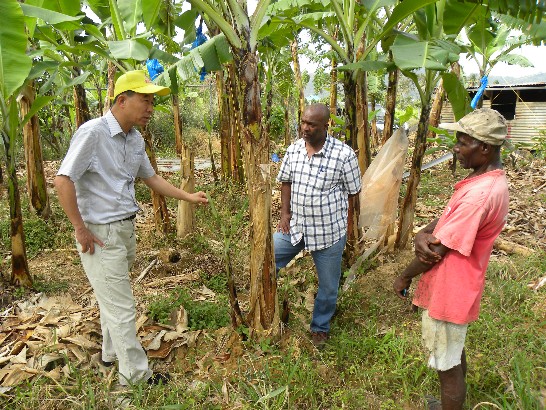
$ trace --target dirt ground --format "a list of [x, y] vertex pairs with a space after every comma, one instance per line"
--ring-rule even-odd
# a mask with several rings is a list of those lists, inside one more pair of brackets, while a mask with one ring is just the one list
[[[509, 183], [510, 195], [510, 209], [506, 225], [500, 237], [506, 241], [533, 249], [537, 248], [546, 249], [546, 169], [543, 161], [527, 155], [509, 158], [504, 162]], [[213, 255], [201, 254], [192, 254], [189, 250], [166, 248], [156, 251], [152, 244], [147, 242], [153, 227], [151, 204], [143, 204], [143, 213], [136, 217], [137, 234], [139, 238], [146, 238], [139, 241], [136, 260], [131, 275], [135, 280], [156, 258], [159, 262], [154, 265], [146, 276], [146, 287], [135, 288], [135, 297], [139, 306], [147, 292], [164, 291], [188, 281], [195, 280], [195, 272], [205, 265], [209, 271], [222, 271], [222, 261]], [[92, 293], [82, 268], [78, 261], [79, 257], [75, 248], [51, 250], [40, 254], [28, 262], [32, 273], [61, 281], [67, 281], [71, 284], [68, 291], [74, 300], [83, 304], [88, 304]], [[435, 169], [424, 171], [429, 173], [435, 178], [435, 182], [443, 187], [440, 193], [429, 194], [421, 189], [415, 216], [429, 221], [438, 216], [451, 194], [453, 182], [464, 177], [466, 171], [458, 170], [455, 178], [449, 174], [449, 164], [444, 164]], [[412, 254], [403, 253], [395, 255], [379, 255], [379, 266], [389, 260], [393, 262], [386, 268], [396, 270], [406, 263]], [[278, 190], [273, 190], [273, 221], [275, 225], [279, 217], [280, 199]], [[54, 162], [47, 165], [48, 181], [52, 181], [58, 164]], [[210, 181], [210, 172], [202, 171], [195, 178]], [[382, 278], [383, 273], [380, 266], [375, 272]], [[433, 205], [427, 199], [431, 194], [434, 198]], [[493, 254], [507, 252], [497, 248]], [[174, 254], [178, 255], [175, 261], [169, 259]], [[222, 245], [212, 240], [213, 247]], [[168, 178], [170, 174], [165, 172], [164, 177]], [[168, 279], [175, 277], [174, 281]]]
[[[199, 279], [204, 270], [211, 273], [224, 271], [218, 252], [193, 253], [188, 249], [174, 249], [168, 245], [158, 250], [154, 242], [151, 204], [143, 204], [143, 213], [136, 217], [137, 232], [139, 240], [136, 261], [131, 273], [134, 282], [146, 271], [145, 277], [141, 278], [141, 286], [133, 286], [139, 320], [145, 323], [146, 304], [157, 295], [164, 295], [177, 286], [183, 286]], [[533, 249], [546, 249], [546, 225], [544, 221], [546, 210], [546, 178], [544, 161], [528, 156], [519, 156], [513, 160], [509, 158], [506, 162], [506, 169], [510, 186], [510, 210], [506, 226], [500, 237], [511, 244]], [[44, 251], [29, 261], [29, 267], [33, 275], [45, 278], [50, 282], [69, 283], [62, 296], [69, 295], [74, 304], [90, 312], [86, 317], [94, 323], [94, 331], [88, 333], [93, 342], [98, 342], [98, 311], [92, 290], [79, 262], [79, 257], [75, 247]], [[376, 268], [357, 278], [358, 289], [369, 294], [389, 292], [394, 277], [412, 259], [412, 251], [407, 250], [394, 254], [381, 254], [375, 257], [374, 264]], [[465, 176], [464, 171], [459, 171], [455, 180], [449, 172], [448, 163], [427, 171], [442, 188], [431, 193], [421, 190], [415, 215], [422, 220], [429, 220], [439, 215], [451, 193], [454, 181]], [[220, 358], [225, 354], [229, 336], [224, 330], [211, 337], [215, 340], [214, 354]], [[46, 170], [52, 195], [53, 191], [51, 184], [59, 163], [48, 163]], [[278, 191], [274, 191], [273, 208], [275, 225], [277, 221], [280, 203]], [[5, 298], [2, 311], [9, 307], [13, 297], [8, 296], [16, 290], [4, 287]], [[210, 172], [202, 171], [197, 174], [198, 184], [211, 179]], [[222, 245], [219, 241], [210, 240], [212, 248], [218, 250]], [[493, 257], [504, 254], [506, 250], [495, 248]], [[215, 298], [203, 288], [201, 298]], [[5, 344], [14, 338], [15, 334], [7, 336], [1, 341]], [[241, 233], [240, 238], [248, 238], [247, 233]], [[397, 317], [394, 310], [391, 317]]]

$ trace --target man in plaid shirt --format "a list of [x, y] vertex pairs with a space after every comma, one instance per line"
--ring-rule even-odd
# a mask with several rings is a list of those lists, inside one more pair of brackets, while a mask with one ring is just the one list
[[275, 259], [277, 271], [284, 267], [303, 249], [310, 251], [316, 267], [319, 282], [311, 325], [312, 340], [316, 346], [321, 347], [327, 342], [330, 325], [330, 321], [335, 311], [341, 274], [341, 260], [346, 241], [348, 213], [348, 198], [358, 194], [361, 188], [361, 176], [356, 155], [349, 146], [328, 135], [329, 108], [322, 104], [316, 104], [306, 107], [303, 114], [301, 127], [302, 137], [288, 148], [276, 180], [281, 183], [281, 217], [274, 238]]

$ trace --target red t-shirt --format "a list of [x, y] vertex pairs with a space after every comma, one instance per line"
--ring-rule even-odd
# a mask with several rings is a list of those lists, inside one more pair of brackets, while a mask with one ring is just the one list
[[444, 258], [421, 276], [412, 303], [428, 310], [431, 318], [458, 324], [465, 324], [478, 319], [481, 298], [485, 282], [485, 274], [494, 242], [504, 226], [508, 210], [508, 186], [504, 170], [494, 170], [478, 176], [458, 182], [455, 186], [455, 191], [437, 224], [433, 233], [449, 250]]

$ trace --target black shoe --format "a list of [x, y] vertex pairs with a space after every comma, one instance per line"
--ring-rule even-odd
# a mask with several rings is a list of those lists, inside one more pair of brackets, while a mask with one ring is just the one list
[[100, 364], [103, 366], [108, 367], [112, 367], [115, 363], [116, 362], [103, 361], [105, 360], [100, 359]]
[[166, 385], [171, 379], [171, 377], [169, 373], [161, 373], [157, 372], [159, 373], [153, 373], [151, 377], [146, 381], [148, 385], [161, 385], [159, 384]]

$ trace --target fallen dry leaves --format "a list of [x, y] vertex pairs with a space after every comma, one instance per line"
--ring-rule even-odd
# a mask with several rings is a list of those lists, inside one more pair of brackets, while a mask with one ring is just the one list
[[[26, 380], [39, 375], [58, 381], [62, 375], [70, 377], [69, 365], [84, 369], [95, 367], [104, 373], [106, 369], [100, 365], [101, 334], [98, 308], [95, 303], [92, 307], [84, 307], [73, 301], [70, 296], [62, 296], [48, 297], [40, 292], [24, 302], [18, 303], [1, 313], [2, 323], [0, 327], [0, 391], [4, 392]], [[187, 315], [182, 307], [177, 313], [174, 326], [162, 325], [146, 325], [148, 317], [140, 316], [137, 322], [138, 334], [147, 353], [150, 358], [158, 358], [166, 360], [173, 349], [183, 346], [193, 347], [202, 331], [189, 331], [187, 324]], [[211, 298], [210, 291], [203, 290], [203, 294]]]

